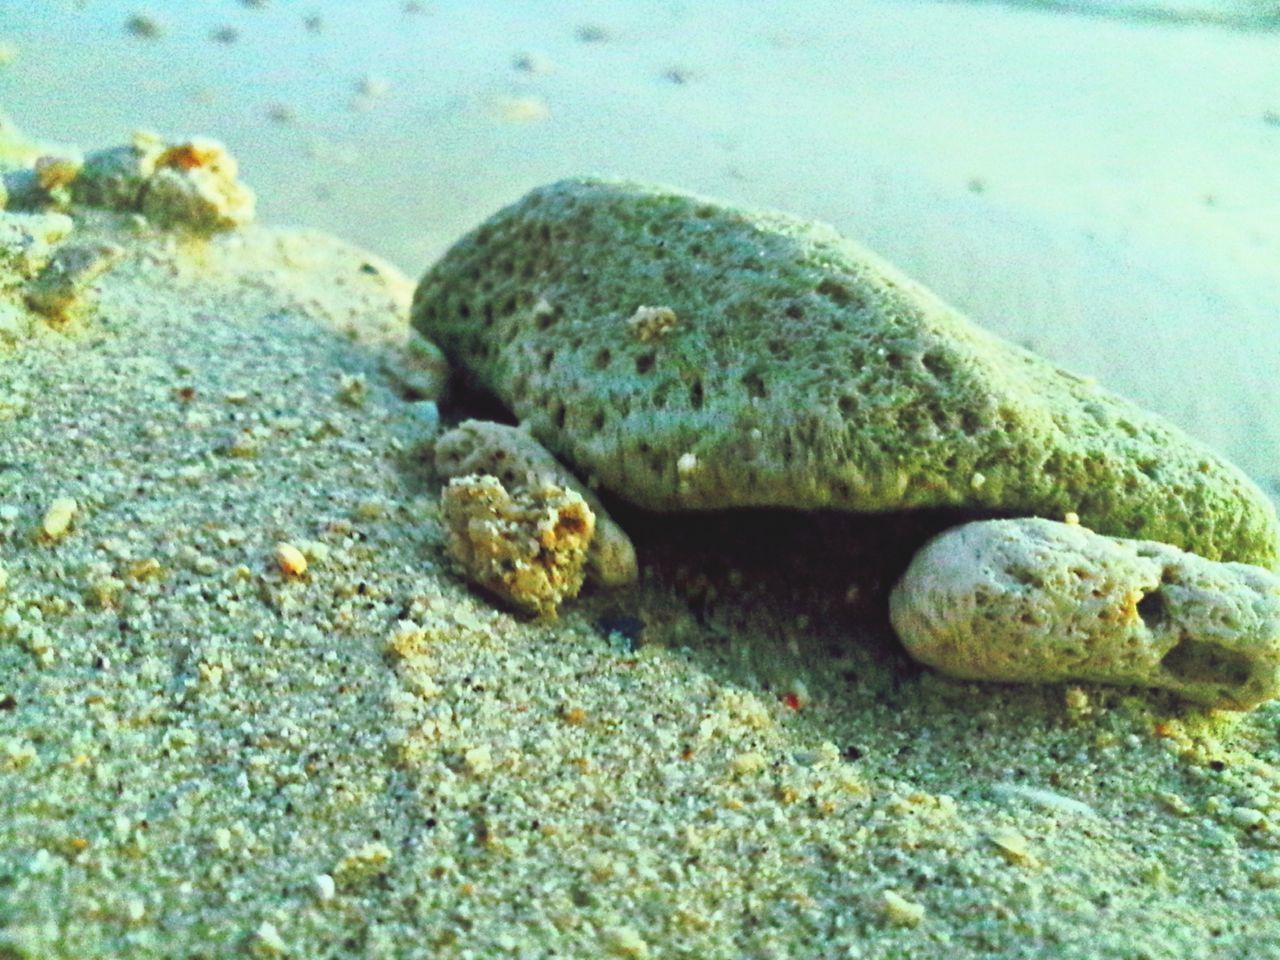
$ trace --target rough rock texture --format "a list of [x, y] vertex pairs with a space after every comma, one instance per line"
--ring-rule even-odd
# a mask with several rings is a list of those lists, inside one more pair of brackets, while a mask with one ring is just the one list
[[[478, 387], [497, 396], [550, 450], [603, 487], [644, 507], [669, 510], [761, 505], [873, 511], [950, 505], [1058, 518], [1073, 510], [1092, 529], [1167, 542], [1209, 556], [1272, 565], [1278, 556], [1275, 508], [1242, 473], [1159, 418], [978, 328], [878, 258], [827, 228], [774, 214], [749, 213], [665, 189], [618, 182], [569, 180], [536, 190], [462, 239], [426, 274], [415, 293], [415, 327], [437, 341]], [[633, 323], [640, 308], [663, 323]]]
[[638, 574], [636, 555], [631, 540], [588, 489], [574, 478], [546, 449], [523, 430], [494, 422], [467, 420], [438, 439], [435, 445], [435, 466], [445, 480], [477, 473], [497, 477], [508, 490], [535, 488], [549, 484], [572, 490], [584, 499], [595, 517], [595, 529], [587, 550], [587, 573], [593, 581], [607, 587], [621, 586], [634, 581]]
[[584, 499], [572, 491], [549, 484], [506, 490], [496, 477], [474, 475], [452, 479], [442, 492], [442, 515], [449, 534], [449, 549], [473, 582], [515, 606], [542, 617], [554, 617], [561, 600], [577, 595], [583, 581], [586, 550], [594, 531], [595, 519]]
[[39, 212], [77, 205], [141, 213], [158, 226], [208, 234], [244, 226], [253, 220], [256, 200], [252, 190], [238, 180], [238, 164], [221, 143], [203, 137], [170, 144], [152, 133], [136, 133], [131, 144], [96, 151], [83, 160], [44, 154], [33, 160], [31, 166], [8, 170], [3, 176], [5, 200], [9, 208]]
[[892, 623], [913, 658], [962, 678], [1027, 682], [1078, 679], [1170, 689], [1193, 701], [1245, 710], [1280, 694], [1280, 576], [1248, 564], [1212, 562], [1161, 543], [1104, 537], [1079, 526], [1032, 518], [968, 523], [940, 535], [920, 550], [890, 597]]
[[24, 295], [27, 306], [53, 321], [64, 321], [74, 306], [82, 301], [91, 284], [111, 267], [124, 253], [123, 248], [115, 244], [98, 242], [83, 244], [70, 244], [60, 247], [35, 279], [27, 285]]

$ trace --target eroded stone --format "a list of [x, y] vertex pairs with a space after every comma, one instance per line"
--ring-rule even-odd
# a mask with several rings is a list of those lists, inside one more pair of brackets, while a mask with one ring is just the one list
[[595, 518], [583, 498], [570, 490], [550, 484], [522, 487], [509, 492], [496, 477], [471, 475], [452, 479], [442, 492], [442, 515], [449, 534], [449, 549], [472, 581], [515, 607], [542, 617], [554, 617], [561, 600], [577, 595], [583, 581], [587, 546], [594, 532]]
[[972, 522], [945, 532], [920, 549], [889, 601], [893, 625], [912, 657], [955, 677], [997, 681], [1046, 682], [1076, 679], [1168, 689], [1199, 703], [1246, 710], [1280, 694], [1280, 576], [1250, 564], [1214, 562], [1161, 543], [1106, 537], [1079, 526], [1033, 518]]
[[595, 526], [586, 555], [587, 573], [595, 583], [608, 587], [621, 586], [634, 581], [638, 574], [636, 555], [631, 540], [590, 491], [567, 471], [546, 449], [523, 430], [494, 422], [468, 420], [438, 438], [435, 445], [435, 466], [445, 480], [475, 474], [497, 477], [508, 490], [536, 488], [549, 483], [572, 490], [583, 498], [595, 516]]

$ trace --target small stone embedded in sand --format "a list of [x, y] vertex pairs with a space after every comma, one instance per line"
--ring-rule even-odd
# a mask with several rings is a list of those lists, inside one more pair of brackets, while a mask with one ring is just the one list
[[925, 909], [923, 905], [908, 900], [892, 890], [886, 890], [882, 892], [881, 909], [886, 919], [891, 923], [898, 926], [911, 927], [919, 926], [925, 916]]
[[607, 28], [598, 24], [587, 23], [578, 26], [574, 31], [575, 39], [582, 43], [593, 44], [608, 42], [613, 39], [613, 33]]
[[526, 52], [513, 57], [512, 65], [515, 69], [530, 75], [544, 75], [552, 72], [555, 68], [554, 62], [544, 54], [536, 52]]
[[890, 597], [892, 625], [913, 658], [960, 678], [1021, 682], [1050, 682], [1072, 679], [1169, 689], [1192, 701], [1233, 709], [1249, 709], [1280, 694], [1280, 575], [1247, 564], [1214, 562], [1160, 543], [1104, 537], [1081, 526], [1029, 518], [972, 522], [939, 535], [920, 550]]
[[329, 874], [318, 874], [312, 878], [312, 887], [315, 898], [318, 902], [325, 903], [332, 901], [336, 894], [336, 884], [333, 877]]
[[441, 436], [435, 443], [435, 467], [444, 480], [478, 473], [497, 477], [509, 491], [549, 484], [572, 490], [584, 499], [595, 518], [594, 531], [587, 548], [587, 574], [594, 582], [607, 587], [624, 586], [638, 577], [637, 556], [630, 538], [610, 516], [592, 492], [577, 480], [544, 448], [524, 430], [492, 422], [468, 420]]
[[307, 570], [307, 559], [301, 550], [293, 544], [286, 542], [281, 542], [276, 544], [274, 553], [275, 561], [281, 572], [288, 576], [297, 577], [302, 576]]
[[513, 123], [531, 123], [545, 120], [549, 115], [549, 109], [545, 101], [540, 97], [532, 95], [512, 96], [503, 95], [493, 98], [493, 110], [498, 119]]
[[252, 947], [255, 954], [269, 956], [281, 956], [288, 953], [288, 947], [276, 925], [269, 921], [263, 921], [255, 931]]
[[514, 606], [542, 617], [554, 617], [561, 601], [577, 595], [583, 581], [587, 548], [595, 529], [595, 518], [584, 499], [573, 491], [550, 483], [508, 491], [496, 477], [472, 475], [452, 479], [442, 492], [442, 516], [449, 535], [449, 549], [472, 581]]
[[164, 26], [158, 19], [149, 14], [140, 13], [130, 16], [125, 23], [125, 31], [131, 35], [143, 39], [156, 39], [164, 33]]
[[358, 82], [356, 87], [357, 92], [361, 97], [373, 100], [383, 99], [391, 93], [391, 82], [385, 78], [375, 74], [366, 74]]
[[[928, 291], [831, 228], [772, 213], [746, 211], [662, 187], [581, 178], [541, 187], [493, 216], [453, 246], [424, 276], [414, 296], [413, 321], [482, 390], [494, 396], [556, 456], [612, 493], [648, 510], [699, 510], [754, 506], [859, 511], [960, 508], [1056, 518], [1075, 510], [1083, 523], [1106, 533], [1168, 542], [1211, 558], [1273, 565], [1280, 549], [1275, 506], [1241, 471], [1157, 416], [974, 325]], [[662, 304], [680, 320], [652, 343], [621, 334], [638, 304]], [[699, 464], [691, 475], [676, 468], [686, 452]]]
[[648, 944], [634, 927], [626, 926], [618, 926], [604, 929], [601, 933], [601, 938], [606, 949], [611, 956], [633, 960], [645, 960], [651, 955]]
[[68, 532], [72, 522], [78, 511], [78, 502], [73, 498], [64, 496], [54, 499], [47, 509], [41, 524], [41, 530], [45, 538], [52, 540], [62, 539]]
[[25, 301], [31, 309], [51, 320], [60, 322], [66, 320], [72, 308], [82, 301], [90, 285], [116, 263], [124, 254], [123, 248], [113, 243], [94, 242], [67, 244], [58, 249], [39, 275], [25, 287]]

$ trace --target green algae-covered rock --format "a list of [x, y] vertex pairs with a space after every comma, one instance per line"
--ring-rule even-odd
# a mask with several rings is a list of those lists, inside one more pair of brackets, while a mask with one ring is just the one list
[[414, 325], [441, 345], [477, 386], [498, 398], [548, 447], [601, 487], [642, 507], [664, 510], [765, 506], [881, 511], [931, 507], [958, 507], [1058, 518], [1075, 511], [1083, 524], [1102, 533], [1166, 542], [1208, 557], [1273, 565], [1277, 557], [1277, 521], [1271, 503], [1240, 471], [1156, 416], [983, 330], [874, 255], [826, 227], [775, 214], [744, 211], [667, 189], [621, 182], [570, 180], [537, 189], [463, 238], [423, 278], [414, 297]]

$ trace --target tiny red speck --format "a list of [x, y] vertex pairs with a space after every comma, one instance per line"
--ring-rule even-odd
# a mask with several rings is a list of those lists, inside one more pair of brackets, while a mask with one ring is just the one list
[[797, 694], [789, 692], [781, 696], [782, 702], [789, 708], [793, 710], [799, 710], [801, 706], [800, 698]]

